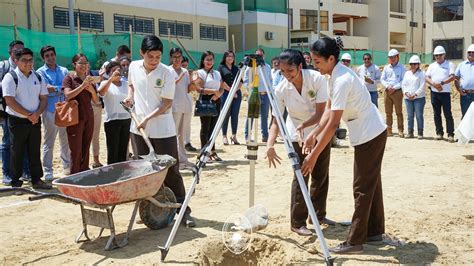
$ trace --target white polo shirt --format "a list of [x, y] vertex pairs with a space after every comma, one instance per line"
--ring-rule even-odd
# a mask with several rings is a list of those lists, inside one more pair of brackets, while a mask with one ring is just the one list
[[410, 70], [406, 71], [403, 80], [402, 84], [402, 88], [403, 94], [405, 99], [407, 99], [406, 93], [412, 95], [416, 94], [417, 96], [414, 98], [421, 98], [425, 97], [425, 76], [424, 72], [420, 69], [418, 71], [414, 73]]
[[[434, 63], [430, 64], [427, 70], [425, 76], [430, 77], [432, 81], [436, 83], [440, 83], [445, 80], [451, 75], [454, 75], [455, 71], [455, 69], [454, 64], [446, 60], [441, 64], [436, 63], [438, 62], [432, 62]], [[449, 83], [447, 84], [442, 85], [442, 91], [440, 92], [433, 88], [430, 89], [434, 92], [445, 93], [450, 93], [451, 91], [451, 86]]]
[[[113, 83], [111, 83], [108, 89], [106, 94], [102, 97], [104, 101], [105, 112], [104, 113], [104, 122], [108, 122], [112, 120], [122, 120], [131, 118], [129, 113], [121, 106], [120, 102], [124, 100], [128, 95], [128, 82], [122, 79], [121, 86], [117, 86]], [[101, 82], [101, 87], [109, 81], [105, 80]]]
[[[14, 71], [18, 77], [18, 86], [16, 85], [12, 76], [9, 72], [4, 77], [2, 83], [2, 90], [3, 96], [9, 96], [14, 97], [18, 104], [31, 113], [36, 112], [39, 107], [40, 103], [39, 95], [48, 95], [47, 85], [43, 80], [40, 82], [37, 77], [32, 71], [27, 78], [17, 67]], [[16, 112], [11, 108], [7, 104], [6, 112], [10, 115], [22, 118], [28, 118], [21, 114]]]
[[[190, 83], [190, 78], [188, 70], [184, 68], [181, 68], [181, 72], [183, 76], [178, 83], [175, 83], [176, 88], [172, 108], [172, 113], [192, 113], [192, 101], [191, 97], [188, 92], [188, 88]], [[171, 65], [170, 67], [175, 75], [175, 78], [178, 79], [180, 74], [179, 75]]]
[[[364, 83], [369, 91], [376, 92], [377, 90], [377, 84], [380, 83], [381, 75], [382, 75], [380, 70], [379, 69], [375, 64], [371, 64], [368, 68], [363, 64], [362, 65], [358, 67], [357, 71], [360, 77], [364, 82]], [[367, 76], [374, 81], [374, 84], [372, 84], [365, 82], [365, 77]]]
[[352, 146], [363, 144], [373, 139], [382, 133], [387, 127], [383, 119], [376, 106], [372, 104], [369, 92], [357, 74], [350, 69], [339, 63], [334, 67], [328, 83], [329, 96], [331, 100], [331, 110], [343, 110], [342, 119], [348, 127], [350, 142]]
[[[129, 76], [128, 81], [134, 88], [134, 93], [135, 111], [140, 122], [144, 117], [157, 109], [161, 104], [163, 98], [172, 100], [174, 98], [175, 86], [175, 75], [171, 69], [162, 63], [159, 64], [156, 69], [147, 74], [142, 60], [132, 61], [129, 67]], [[144, 130], [150, 138], [168, 138], [176, 135], [174, 120], [170, 109], [164, 113], [149, 120]], [[140, 135], [133, 120], [132, 120], [130, 132]]]
[[[316, 112], [316, 103], [323, 103], [328, 100], [327, 85], [327, 79], [317, 71], [307, 69], [303, 69], [302, 72], [303, 81], [301, 94], [299, 93], [294, 85], [286, 79], [283, 79], [275, 88], [275, 95], [279, 109], [282, 114], [285, 107], [287, 108], [288, 114], [288, 118], [286, 121], [286, 126], [292, 142], [297, 142], [299, 138], [296, 127], [311, 117]], [[314, 126], [305, 128], [304, 132], [304, 136], [309, 135]], [[276, 115], [274, 111], [272, 115]]]
[[197, 72], [199, 78], [203, 80], [204, 82], [203, 88], [215, 90], [219, 90], [222, 80], [220, 73], [216, 70], [213, 70], [208, 73], [203, 69], [199, 69]]

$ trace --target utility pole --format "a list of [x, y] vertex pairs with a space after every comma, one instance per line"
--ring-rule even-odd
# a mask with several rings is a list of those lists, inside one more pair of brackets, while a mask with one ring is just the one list
[[245, 26], [244, 15], [245, 9], [244, 4], [245, 6], [245, 1], [243, 0], [241, 0], [241, 27], [242, 41], [242, 45], [241, 50], [244, 51], [246, 50], [246, 41]]
[[75, 34], [74, 21], [74, 0], [68, 0], [68, 10], [69, 20], [70, 34]]
[[320, 34], [321, 28], [320, 26], [321, 22], [320, 13], [321, 1], [319, 0], [318, 1], [317, 18], [318, 23], [317, 26], [317, 39], [320, 39]]

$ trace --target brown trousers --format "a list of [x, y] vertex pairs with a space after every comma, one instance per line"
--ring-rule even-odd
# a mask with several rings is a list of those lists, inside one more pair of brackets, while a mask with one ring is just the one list
[[386, 130], [378, 136], [366, 143], [355, 146], [354, 161], [354, 169], [353, 192], [355, 204], [355, 209], [352, 219], [352, 223], [348, 237], [348, 242], [353, 245], [360, 245], [365, 243], [368, 236], [372, 236], [379, 235], [384, 233], [384, 212], [382, 188], [381, 175], [381, 168], [387, 137], [387, 132]]
[[[178, 203], [183, 203], [186, 195], [183, 179], [179, 171], [179, 164], [178, 153], [177, 140], [176, 136], [165, 138], [150, 138], [150, 141], [157, 154], [165, 154], [171, 156], [177, 160], [176, 164], [170, 167], [165, 178], [164, 185], [168, 187], [172, 190], [176, 197]], [[133, 153], [140, 156], [146, 155], [149, 153], [149, 149], [144, 140], [142, 136], [132, 133], [131, 134], [131, 141]], [[191, 210], [188, 205], [187, 212], [190, 212]]]
[[[319, 220], [323, 219], [326, 215], [326, 204], [329, 182], [329, 174], [330, 152], [331, 144], [329, 143], [322, 152], [318, 158], [311, 174], [310, 194], [311, 200]], [[296, 176], [294, 174], [291, 191], [291, 227], [298, 228], [306, 225], [306, 221], [308, 217], [308, 210]], [[300, 163], [301, 165], [306, 156], [302, 154], [302, 150], [298, 143], [294, 141], [293, 145], [300, 159]], [[305, 176], [304, 179], [307, 186], [309, 177], [309, 176]]]
[[393, 130], [392, 129], [393, 121], [393, 108], [395, 105], [395, 111], [397, 118], [398, 132], [399, 134], [404, 132], [404, 126], [402, 105], [403, 101], [403, 93], [401, 89], [399, 89], [390, 94], [386, 91], [384, 94], [384, 100], [386, 117], [386, 121], [389, 131]]
[[71, 152], [71, 174], [89, 170], [89, 160], [90, 148], [94, 127], [94, 120], [93, 116], [87, 116], [83, 119], [80, 119], [78, 124], [66, 128], [68, 140], [69, 147]]

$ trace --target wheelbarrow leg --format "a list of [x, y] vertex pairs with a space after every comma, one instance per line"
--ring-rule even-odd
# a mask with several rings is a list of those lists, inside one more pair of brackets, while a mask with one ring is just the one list
[[[91, 240], [88, 235], [87, 226], [87, 224], [85, 214], [84, 207], [81, 203], [80, 205], [82, 218], [83, 226], [83, 228], [81, 232], [77, 237], [75, 241], [77, 243], [89, 241], [91, 241]], [[83, 235], [85, 238], [86, 239], [82, 240], [81, 239]]]
[[107, 211], [109, 226], [111, 234], [109, 238], [105, 247], [105, 250], [108, 251], [114, 249], [123, 247], [128, 244], [128, 240], [133, 227], [134, 222], [137, 214], [140, 201], [139, 199], [135, 204], [130, 220], [127, 231], [125, 236], [120, 243], [118, 243], [118, 239], [116, 237], [116, 233], [112, 214], [115, 207], [114, 205], [111, 209], [107, 208], [106, 212]]

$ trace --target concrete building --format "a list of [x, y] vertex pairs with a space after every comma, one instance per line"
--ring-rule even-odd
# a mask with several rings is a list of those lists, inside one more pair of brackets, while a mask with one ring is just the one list
[[[322, 0], [321, 13], [321, 36], [342, 36], [346, 49], [387, 51], [395, 47], [398, 51], [414, 52], [424, 52], [425, 37], [423, 33], [423, 16], [424, 0]], [[306, 46], [316, 40], [317, 14], [317, 1], [311, 0], [290, 0], [290, 11], [292, 23], [291, 32], [291, 47]]]
[[[168, 27], [172, 37], [177, 35], [188, 50], [198, 51], [211, 50], [217, 53], [221, 53], [228, 49], [228, 18], [227, 5], [207, 0], [179, 0], [175, 1], [157, 0], [75, 0], [74, 4], [75, 24], [77, 29], [77, 19], [79, 15], [82, 33], [112, 34], [117, 33], [128, 33], [130, 24], [135, 34], [154, 34], [162, 38], [168, 38]], [[12, 25], [14, 12], [16, 16], [16, 24], [21, 27], [29, 28], [33, 30], [54, 33], [69, 33], [68, 0], [46, 0], [42, 1], [20, 0], [0, 0], [0, 8], [2, 12], [0, 19], [0, 25]]]
[[433, 49], [438, 45], [441, 45], [446, 49], [448, 59], [461, 60], [465, 59], [466, 55], [465, 51], [470, 44], [474, 43], [474, 0], [446, 0], [442, 1], [438, 0], [426, 0], [426, 42], [425, 53], [432, 53]]

